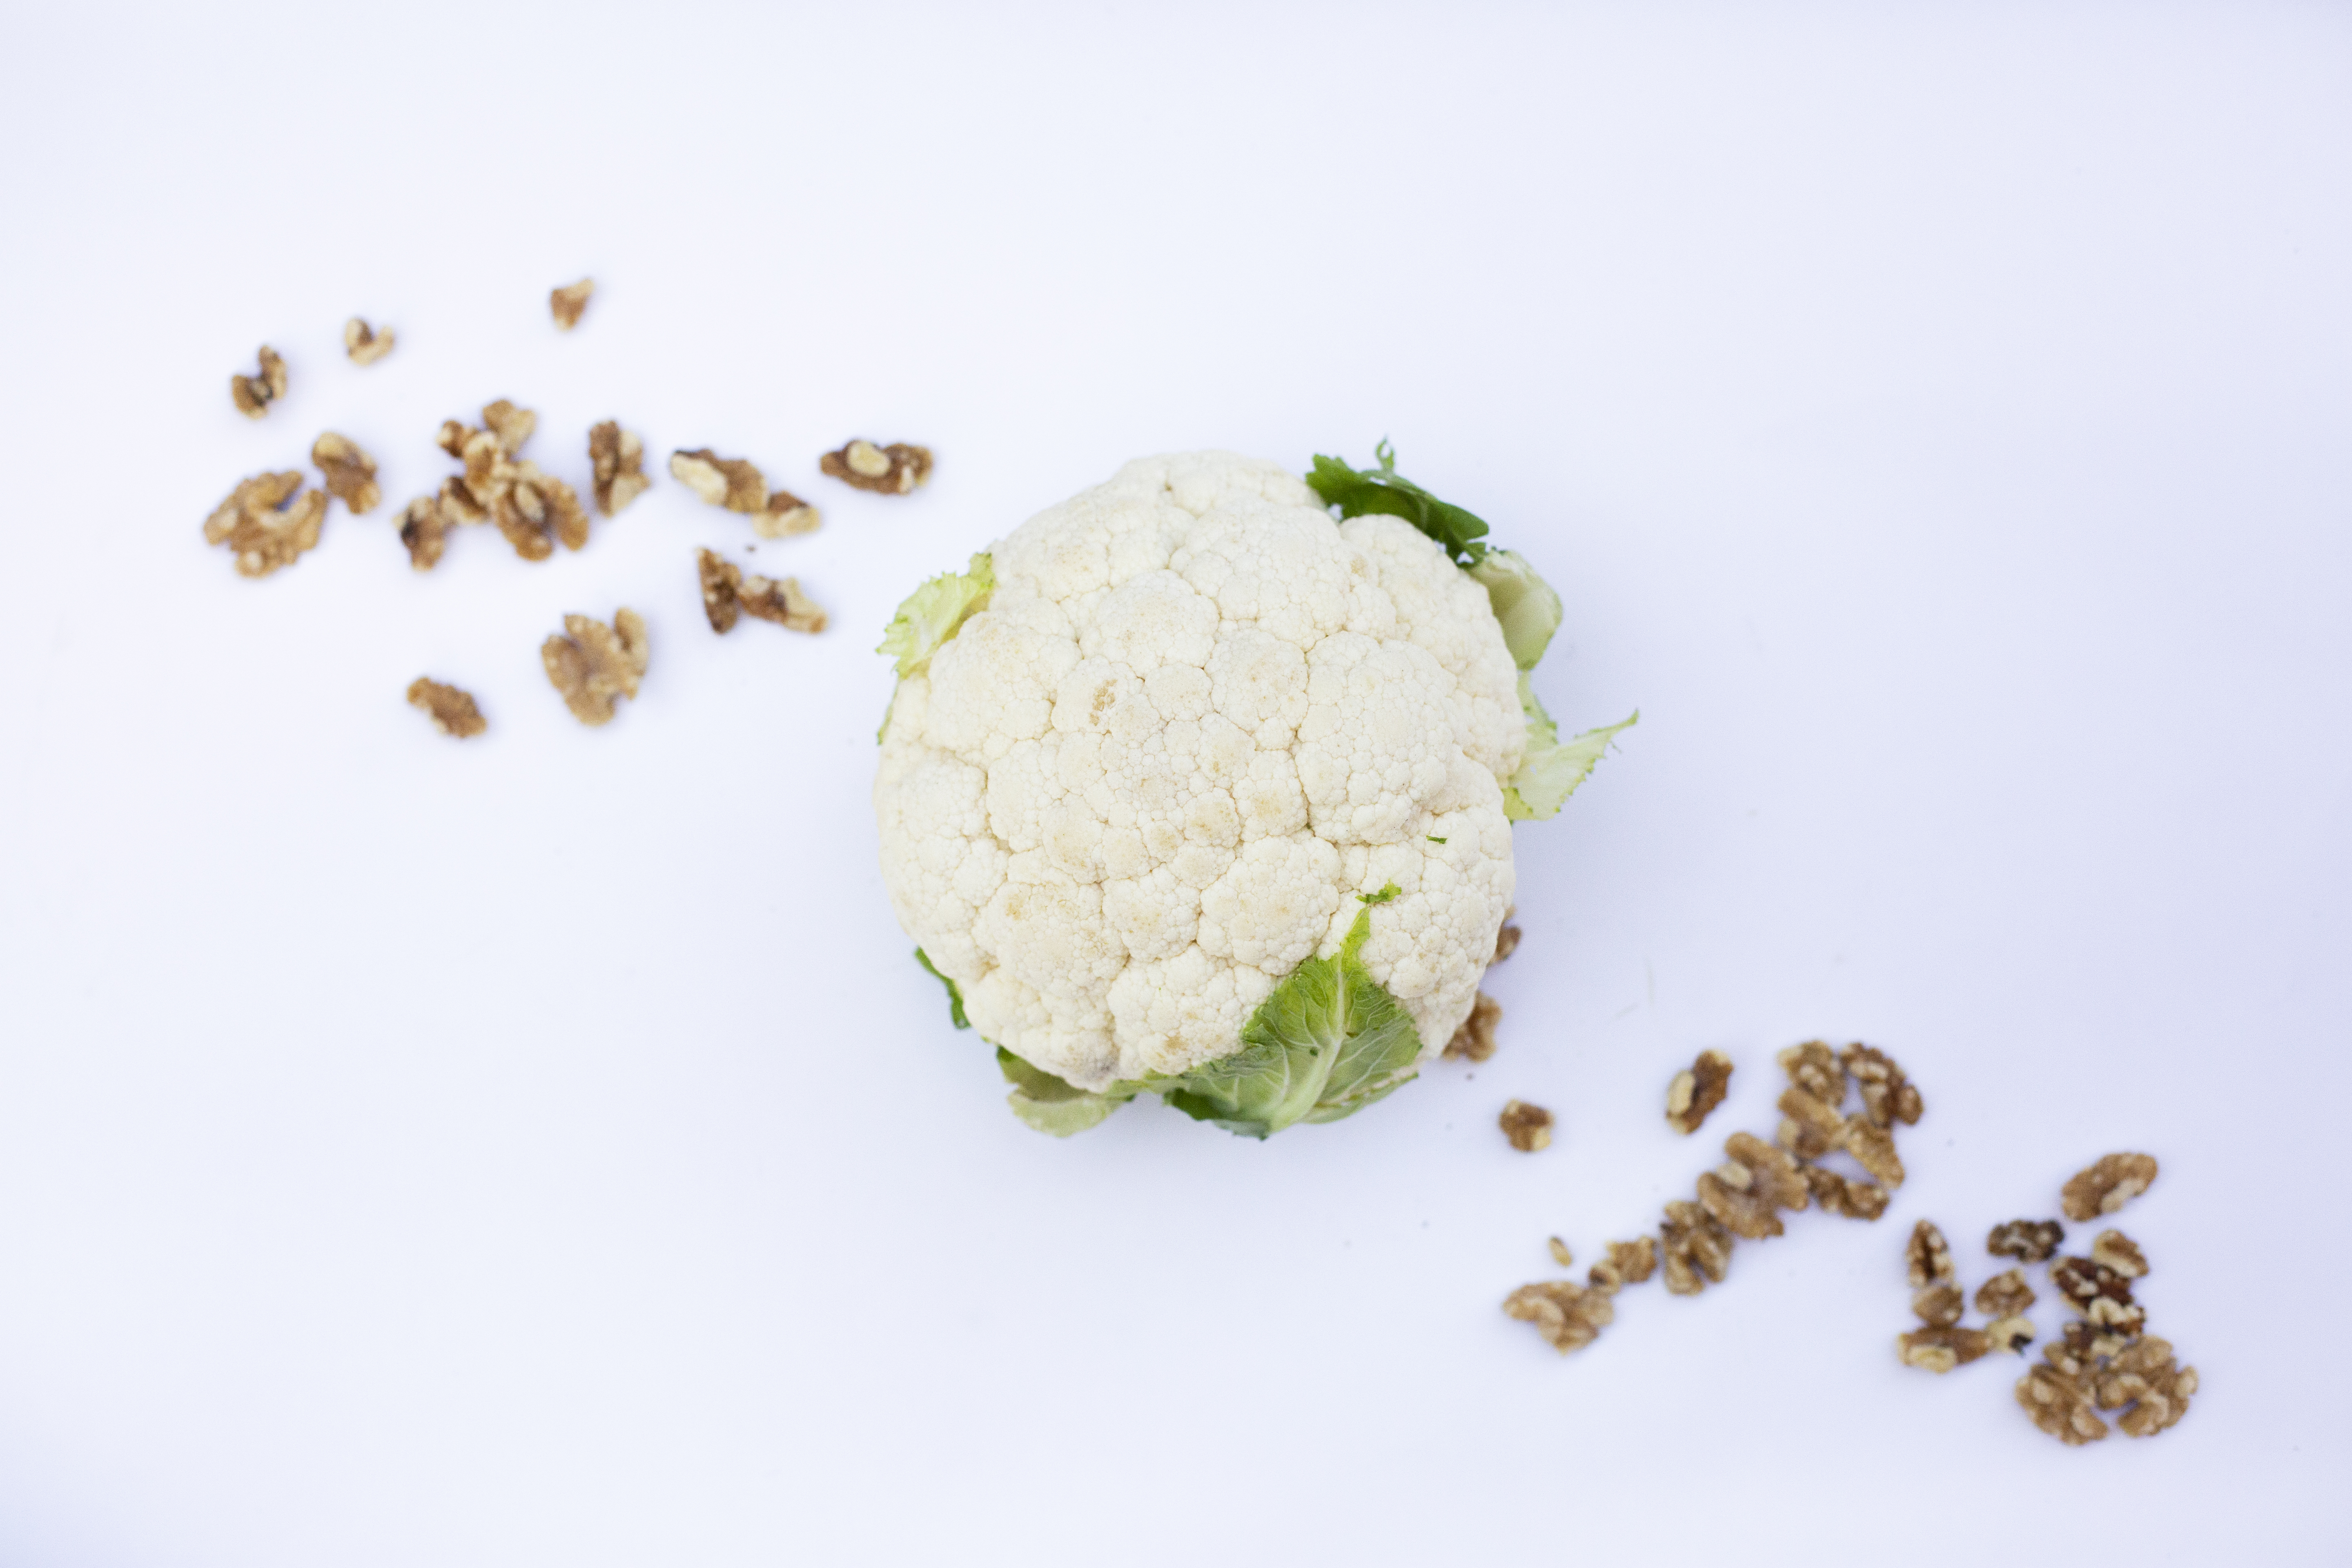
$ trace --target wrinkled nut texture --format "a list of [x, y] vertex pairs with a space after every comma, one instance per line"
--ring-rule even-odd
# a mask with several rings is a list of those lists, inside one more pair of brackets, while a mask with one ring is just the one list
[[1655, 1270], [1658, 1258], [1655, 1237], [1645, 1236], [1633, 1242], [1612, 1241], [1607, 1244], [1607, 1256], [1589, 1269], [1588, 1279], [1593, 1288], [1613, 1293], [1624, 1285], [1646, 1282]]
[[1957, 1278], [1951, 1253], [1939, 1228], [1930, 1221], [1923, 1219], [1916, 1224], [1906, 1248], [1906, 1278], [1916, 1290], [1933, 1284], [1949, 1283]]
[[1533, 1323], [1543, 1339], [1564, 1355], [1590, 1344], [1613, 1319], [1613, 1306], [1609, 1293], [1567, 1281], [1548, 1281], [1521, 1286], [1506, 1298], [1502, 1308], [1510, 1318]]
[[698, 550], [698, 574], [706, 616], [714, 633], [724, 635], [737, 624], [741, 612], [740, 592], [743, 577], [740, 568], [706, 548]]
[[347, 354], [353, 363], [364, 366], [374, 363], [391, 352], [396, 340], [391, 328], [374, 329], [362, 318], [356, 316], [348, 320], [342, 334]]
[[561, 331], [570, 331], [578, 324], [593, 293], [594, 284], [593, 279], [584, 278], [575, 283], [551, 289], [550, 299], [551, 310], [554, 322]]
[[1823, 1042], [1816, 1040], [1780, 1052], [1778, 1059], [1793, 1087], [1818, 1100], [1834, 1113], [1843, 1104], [1846, 1091], [1845, 1071], [1837, 1055]]
[[738, 594], [743, 613], [794, 631], [812, 634], [823, 631], [828, 622], [824, 612], [802, 589], [794, 578], [773, 579], [753, 574], [745, 577]]
[[1991, 1350], [1991, 1342], [1983, 1331], [1947, 1325], [1927, 1327], [1897, 1336], [1898, 1357], [1905, 1364], [1940, 1374], [1980, 1358]]
[[824, 473], [862, 489], [883, 494], [906, 494], [928, 481], [932, 467], [932, 455], [927, 447], [897, 442], [884, 447], [859, 437], [845, 444], [842, 448], [821, 455], [819, 467]]
[[1549, 1147], [1552, 1142], [1553, 1115], [1544, 1108], [1514, 1099], [1507, 1102], [1498, 1118], [1498, 1124], [1513, 1148], [1521, 1152], [1538, 1152]]
[[1733, 1069], [1731, 1060], [1716, 1050], [1701, 1051], [1690, 1068], [1676, 1074], [1668, 1088], [1665, 1120], [1672, 1130], [1685, 1136], [1696, 1131], [1712, 1111], [1724, 1101]]
[[1994, 1276], [1980, 1286], [1975, 1293], [1974, 1303], [1979, 1311], [1992, 1319], [2003, 1319], [2022, 1315], [2032, 1304], [2037, 1297], [2021, 1269], [2011, 1268]]
[[398, 529], [398, 538], [407, 550], [413, 570], [423, 571], [432, 570], [443, 554], [450, 524], [437, 498], [429, 496], [414, 499], [403, 512]]
[[649, 661], [649, 643], [645, 623], [638, 614], [624, 605], [610, 626], [583, 615], [566, 615], [564, 635], [550, 637], [542, 645], [542, 660], [550, 679], [573, 714], [583, 724], [598, 727], [610, 720], [620, 697], [634, 698]]
[[1838, 1173], [1815, 1165], [1806, 1165], [1802, 1170], [1813, 1200], [1823, 1211], [1847, 1218], [1875, 1221], [1884, 1215], [1891, 1197], [1885, 1189], [1873, 1183], [1853, 1181]]
[[1445, 1058], [1483, 1062], [1492, 1058], [1496, 1047], [1496, 1030], [1503, 1013], [1500, 1005], [1492, 997], [1482, 991], [1476, 994], [1471, 1011], [1455, 1031], [1442, 1053]]
[[1906, 1125], [1917, 1123], [1924, 1110], [1920, 1094], [1889, 1056], [1873, 1047], [1858, 1043], [1847, 1047], [1840, 1058], [1846, 1074], [1859, 1086], [1867, 1121], [1883, 1130], [1898, 1121]]
[[1922, 1322], [1933, 1327], [1949, 1327], [1957, 1324], [1963, 1314], [1965, 1303], [1962, 1292], [1957, 1285], [1946, 1283], [1930, 1286], [1916, 1293], [1912, 1304], [1915, 1314]]
[[2063, 1258], [2050, 1267], [2050, 1282], [2071, 1305], [2086, 1315], [2093, 1303], [2104, 1300], [2124, 1307], [2134, 1300], [2129, 1279], [2086, 1258]]
[[2179, 1367], [2171, 1343], [2151, 1335], [2117, 1352], [2095, 1377], [2094, 1390], [2098, 1409], [2111, 1410], [2128, 1405], [2116, 1423], [2127, 1435], [2136, 1437], [2153, 1436], [2179, 1422], [2199, 1384], [2195, 1369]]
[[588, 438], [593, 492], [600, 511], [611, 518], [627, 508], [651, 483], [642, 473], [644, 451], [642, 438], [621, 428], [616, 421], [606, 420], [591, 426]]
[[323, 489], [356, 514], [369, 512], [381, 498], [374, 460], [355, 443], [336, 432], [320, 434], [311, 448], [311, 459], [324, 476]]
[[2066, 1182], [2062, 1192], [2062, 1211], [2067, 1218], [2084, 1222], [2119, 1211], [2130, 1199], [2147, 1191], [2159, 1173], [2157, 1160], [2147, 1153], [2109, 1153]]
[[1734, 1239], [1731, 1232], [1696, 1203], [1676, 1200], [1665, 1205], [1666, 1218], [1659, 1232], [1665, 1289], [1675, 1295], [1698, 1294], [1708, 1282], [1720, 1283], [1726, 1277]]
[[2040, 1429], [2073, 1447], [2103, 1439], [2109, 1434], [2106, 1425], [2093, 1409], [2091, 1397], [2079, 1374], [2069, 1373], [2053, 1364], [2034, 1365], [2016, 1385], [2014, 1395]]
[[1987, 1249], [1991, 1256], [2013, 1258], [2023, 1263], [2042, 1262], [2053, 1256], [2063, 1240], [2063, 1227], [2054, 1220], [2036, 1221], [2016, 1219], [1995, 1226], [1988, 1236]]
[[1801, 1167], [1788, 1153], [1743, 1131], [1732, 1135], [1726, 1142], [1727, 1164], [1699, 1177], [1696, 1194], [1701, 1206], [1733, 1233], [1748, 1239], [1761, 1239], [1784, 1233], [1777, 1210], [1806, 1208], [1811, 1205], [1810, 1188]]
[[2035, 1340], [2036, 1332], [2030, 1320], [2021, 1315], [1999, 1318], [1989, 1323], [1985, 1331], [1993, 1348], [2006, 1352], [2020, 1354]]
[[234, 553], [236, 569], [242, 576], [267, 577], [317, 545], [328, 502], [326, 492], [315, 489], [301, 493], [304, 478], [297, 471], [257, 475], [241, 481], [205, 521], [203, 533], [208, 544], [226, 544]]
[[460, 740], [482, 734], [488, 726], [473, 697], [459, 688], [421, 677], [407, 688], [406, 700], [426, 713], [439, 732]]
[[2090, 1248], [2090, 1258], [2094, 1263], [2126, 1279], [2143, 1278], [2148, 1271], [2148, 1265], [2138, 1245], [2117, 1230], [2107, 1229], [2095, 1237]]
[[762, 472], [748, 460], [720, 458], [709, 448], [674, 451], [668, 462], [671, 474], [707, 503], [751, 516], [757, 536], [774, 539], [812, 531], [822, 524], [818, 511], [785, 490], [769, 491]]
[[268, 405], [286, 395], [289, 384], [288, 371], [283, 359], [267, 344], [258, 349], [258, 373], [255, 375], [232, 374], [231, 383], [233, 406], [248, 417], [258, 419], [266, 415]]

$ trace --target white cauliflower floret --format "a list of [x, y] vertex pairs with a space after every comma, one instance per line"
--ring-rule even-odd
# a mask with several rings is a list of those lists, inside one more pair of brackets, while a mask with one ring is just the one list
[[1338, 525], [1312, 489], [1277, 465], [1222, 452], [1150, 458], [1027, 521], [991, 550], [995, 585], [985, 607], [901, 683], [884, 735], [876, 795], [884, 874], [899, 921], [960, 993], [980, 1035], [1080, 1089], [1183, 1071], [1234, 1053], [1250, 1013], [1305, 959], [1336, 953], [1367, 896], [1393, 882], [1397, 895], [1378, 909], [1360, 961], [1412, 1018], [1425, 1058], [1440, 1051], [1469, 1011], [1515, 887], [1505, 791], [1528, 745], [1517, 668], [1485, 589], [1402, 518], [1367, 514]]

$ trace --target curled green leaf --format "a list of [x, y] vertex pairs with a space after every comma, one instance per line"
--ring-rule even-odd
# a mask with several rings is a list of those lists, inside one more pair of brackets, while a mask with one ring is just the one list
[[960, 1030], [967, 1029], [971, 1026], [957, 983], [936, 968], [919, 945], [914, 952], [914, 956], [924, 970], [940, 981], [947, 990], [950, 1009], [950, 1020], [954, 1027]]
[[1528, 675], [1521, 673], [1517, 686], [1527, 725], [1527, 748], [1523, 761], [1505, 789], [1505, 816], [1513, 820], [1547, 819], [1556, 815], [1570, 794], [1582, 783], [1618, 733], [1638, 722], [1638, 710], [1619, 723], [1584, 732], [1563, 743], [1559, 738], [1557, 727], [1536, 697]]
[[1563, 607], [1558, 594], [1515, 552], [1493, 548], [1465, 570], [1486, 588], [1494, 613], [1504, 632], [1506, 643], [1520, 671], [1533, 670], [1563, 620]]
[[1473, 513], [1444, 501], [1395, 472], [1393, 448], [1385, 438], [1376, 447], [1377, 468], [1355, 469], [1341, 458], [1318, 454], [1305, 480], [1326, 505], [1337, 507], [1342, 519], [1374, 513], [1400, 516], [1441, 545], [1457, 564], [1468, 566], [1486, 554], [1487, 524]]
[[990, 553], [974, 553], [964, 574], [944, 574], [928, 580], [903, 601], [877, 651], [894, 658], [900, 679], [924, 669], [932, 656], [954, 636], [970, 617], [986, 607], [995, 584]]

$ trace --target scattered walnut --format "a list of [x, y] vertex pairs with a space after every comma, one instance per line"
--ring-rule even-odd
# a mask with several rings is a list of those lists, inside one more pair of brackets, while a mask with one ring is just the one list
[[436, 728], [445, 735], [464, 739], [483, 733], [488, 726], [472, 696], [459, 688], [420, 677], [410, 685], [405, 695], [408, 702], [427, 713]]
[[606, 420], [591, 426], [588, 438], [593, 491], [599, 509], [609, 518], [626, 509], [651, 483], [642, 473], [643, 444], [639, 437], [621, 429], [616, 421]]
[[1905, 1364], [1940, 1374], [1983, 1357], [1992, 1347], [1990, 1340], [1983, 1331], [1948, 1325], [1924, 1327], [1897, 1336], [1898, 1357]]
[[491, 433], [506, 456], [512, 458], [536, 430], [536, 416], [534, 411], [519, 407], [509, 400], [499, 399], [485, 406], [482, 412], [484, 427]]
[[1442, 1053], [1445, 1058], [1485, 1062], [1494, 1054], [1496, 1047], [1496, 1028], [1503, 1013], [1499, 1004], [1482, 991], [1477, 994], [1471, 1012], [1459, 1027]]
[[1992, 1319], [2005, 1319], [2022, 1315], [2033, 1303], [2037, 1297], [2020, 1268], [2011, 1268], [1994, 1276], [1979, 1288], [1974, 1296], [1974, 1305], [1979, 1311]]
[[325, 476], [323, 488], [355, 514], [370, 511], [382, 497], [375, 477], [376, 466], [373, 458], [349, 438], [333, 432], [324, 433], [314, 442], [310, 458]]
[[2110, 1153], [2066, 1182], [2062, 1193], [2062, 1211], [2069, 1220], [2084, 1221], [2119, 1211], [2130, 1199], [2147, 1191], [2159, 1172], [2156, 1158], [2143, 1153]]
[[[2119, 1353], [2137, 1336], [2137, 1328], [2144, 1325], [2144, 1319], [2127, 1333], [2117, 1328], [2103, 1327], [2086, 1319], [2074, 1319], [2062, 1327], [2062, 1342], [2069, 1353], [2088, 1363]], [[2111, 1302], [2106, 1304], [2110, 1310], [2123, 1310]], [[2132, 1308], [2126, 1315], [2138, 1312], [2138, 1308]]]
[[1588, 1270], [1588, 1279], [1593, 1288], [1613, 1293], [1624, 1285], [1646, 1282], [1656, 1269], [1657, 1251], [1655, 1238], [1645, 1236], [1633, 1242], [1612, 1241], [1607, 1244], [1607, 1257]]
[[550, 680], [582, 723], [597, 727], [611, 720], [619, 697], [634, 698], [649, 661], [649, 644], [646, 624], [637, 613], [625, 606], [618, 610], [611, 626], [579, 614], [564, 616], [565, 635], [550, 637], [542, 645], [542, 658]]
[[1916, 1124], [1924, 1111], [1920, 1094], [1889, 1056], [1873, 1047], [1858, 1043], [1848, 1046], [1840, 1058], [1846, 1074], [1859, 1085], [1867, 1118], [1875, 1126], [1884, 1130], [1898, 1121], [1906, 1125]]
[[1498, 1123], [1513, 1148], [1521, 1152], [1538, 1152], [1549, 1147], [1552, 1139], [1553, 1115], [1544, 1108], [1514, 1099], [1507, 1101], [1498, 1118]]
[[2105, 1300], [2119, 1305], [2129, 1305], [2133, 1299], [2129, 1279], [2090, 1259], [2068, 1257], [2051, 1265], [2050, 1282], [2074, 1309], [2086, 1314], [2094, 1302]]
[[2035, 1340], [2035, 1331], [2030, 1320], [2021, 1315], [2000, 1318], [1989, 1323], [1985, 1331], [1993, 1348], [2011, 1353], [2022, 1354], [2024, 1349]]
[[823, 472], [861, 489], [886, 494], [905, 494], [928, 482], [933, 460], [929, 448], [897, 442], [883, 447], [861, 438], [849, 441], [843, 448], [822, 455], [819, 465]]
[[814, 531], [822, 524], [819, 512], [785, 490], [769, 491], [761, 470], [748, 460], [722, 458], [708, 448], [674, 452], [669, 460], [670, 473], [706, 502], [751, 516], [755, 532], [761, 538], [775, 539]]
[[577, 325], [586, 309], [594, 289], [593, 279], [584, 278], [574, 284], [551, 289], [550, 299], [551, 314], [558, 329], [568, 331]]
[[1801, 1159], [1814, 1160], [1843, 1145], [1846, 1121], [1832, 1103], [1794, 1084], [1781, 1094], [1778, 1103], [1784, 1118], [1777, 1136], [1780, 1142]]
[[1548, 1237], [1548, 1246], [1550, 1255], [1557, 1265], [1564, 1268], [1573, 1266], [1573, 1258], [1570, 1248], [1559, 1237]]
[[2099, 1233], [2091, 1245], [2090, 1257], [2093, 1262], [2126, 1279], [2142, 1278], [2148, 1272], [2148, 1267], [2144, 1255], [2138, 1246], [2117, 1230], [2109, 1229]]
[[1995, 1226], [1988, 1236], [1987, 1251], [1993, 1256], [2013, 1258], [2025, 1264], [2044, 1261], [2054, 1254], [2063, 1239], [2063, 1228], [2055, 1221], [2032, 1221], [2017, 1219]]
[[2106, 1424], [2094, 1412], [2089, 1390], [2085, 1387], [2079, 1364], [2054, 1345], [2049, 1348], [2050, 1363], [2033, 1367], [2017, 1383], [2014, 1395], [2040, 1429], [2071, 1447], [2103, 1439], [2108, 1435]]
[[302, 492], [303, 476], [296, 471], [261, 474], [241, 481], [203, 525], [207, 544], [226, 543], [234, 552], [236, 572], [248, 577], [264, 578], [317, 545], [329, 499], [322, 489]]
[[714, 633], [724, 635], [736, 626], [741, 612], [740, 595], [741, 570], [707, 548], [698, 550], [698, 567], [700, 589], [708, 620]]
[[449, 523], [436, 498], [429, 496], [413, 500], [402, 515], [398, 531], [401, 542], [408, 549], [413, 570], [431, 570], [445, 551]]
[[1499, 963], [1509, 958], [1518, 946], [1522, 937], [1521, 927], [1509, 922], [1507, 914], [1505, 922], [1498, 930], [1495, 950], [1490, 964]]
[[232, 400], [235, 407], [248, 417], [258, 419], [265, 416], [269, 404], [285, 396], [289, 384], [287, 368], [282, 358], [267, 344], [258, 350], [259, 374], [253, 376], [234, 374], [231, 378]]
[[2179, 1420], [2199, 1384], [2195, 1369], [2179, 1367], [2170, 1342], [2153, 1336], [2141, 1340], [2115, 1354], [2095, 1382], [2095, 1403], [2102, 1411], [2130, 1405], [2116, 1422], [2128, 1436], [2141, 1438], [2165, 1430]]
[[1806, 1165], [1802, 1170], [1812, 1197], [1823, 1211], [1849, 1218], [1874, 1221], [1883, 1216], [1890, 1200], [1885, 1189], [1872, 1183], [1853, 1181], [1837, 1173], [1817, 1165]]
[[1614, 1318], [1610, 1293], [1565, 1281], [1549, 1281], [1521, 1286], [1507, 1297], [1502, 1305], [1507, 1316], [1535, 1324], [1541, 1337], [1564, 1355], [1590, 1344]]
[[355, 316], [347, 321], [342, 333], [348, 357], [360, 365], [372, 364], [393, 350], [395, 340], [394, 332], [389, 328], [377, 331], [362, 319]]
[[1700, 1293], [1706, 1282], [1719, 1283], [1726, 1278], [1733, 1240], [1732, 1233], [1696, 1203], [1677, 1200], [1665, 1205], [1666, 1217], [1660, 1233], [1666, 1290], [1678, 1296]]
[[707, 549], [698, 551], [698, 569], [706, 614], [714, 631], [722, 634], [731, 629], [742, 613], [783, 626], [789, 629], [812, 633], [822, 631], [826, 624], [825, 613], [802, 592], [795, 579], [776, 580], [759, 575], [745, 576], [740, 569]]
[[1921, 1321], [1932, 1327], [1948, 1327], [1957, 1324], [1963, 1314], [1965, 1305], [1963, 1294], [1956, 1284], [1946, 1283], [1930, 1286], [1915, 1293], [1912, 1309]]
[[1706, 1050], [1697, 1056], [1691, 1068], [1676, 1074], [1668, 1089], [1665, 1119], [1671, 1129], [1684, 1135], [1693, 1134], [1726, 1097], [1734, 1066], [1729, 1059], [1717, 1051]]
[[1793, 1086], [1825, 1104], [1832, 1113], [1843, 1104], [1846, 1090], [1845, 1072], [1835, 1053], [1822, 1041], [1811, 1041], [1781, 1052], [1778, 1058]]
[[1890, 1131], [1862, 1116], [1846, 1117], [1839, 1110], [1844, 1085], [1843, 1070], [1817, 1041], [1782, 1054], [1780, 1058], [1792, 1081], [1778, 1101], [1785, 1119], [1779, 1131], [1779, 1141], [1801, 1159], [1811, 1161], [1839, 1149], [1851, 1154], [1872, 1176], [1891, 1189], [1901, 1184], [1906, 1175]]
[[1870, 1175], [1891, 1189], [1901, 1186], [1906, 1173], [1895, 1148], [1891, 1132], [1860, 1117], [1846, 1118], [1841, 1145]]
[[1956, 1279], [1956, 1271], [1948, 1247], [1939, 1228], [1928, 1220], [1921, 1219], [1916, 1225], [1906, 1249], [1906, 1272], [1909, 1282], [1916, 1290], [1933, 1284], [1949, 1283]]
[[1733, 1134], [1726, 1142], [1727, 1164], [1698, 1178], [1696, 1193], [1701, 1206], [1735, 1234], [1751, 1240], [1778, 1236], [1785, 1230], [1777, 1210], [1808, 1208], [1811, 1192], [1800, 1166], [1788, 1153], [1743, 1131]]

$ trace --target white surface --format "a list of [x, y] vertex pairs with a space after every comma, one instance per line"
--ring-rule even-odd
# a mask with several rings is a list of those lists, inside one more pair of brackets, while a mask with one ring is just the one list
[[[2161, 1515], [2135, 1560], [2324, 1562], [2342, 1550], [2346, 1371], [2300, 1320], [2352, 1283], [2332, 1233], [2347, 1016], [2347, 488], [2352, 26], [2327, 7], [1950, 7], [1940, 19], [1781, 7], [1770, 26], [1720, 11], [926, 16], [656, 12], [9, 15], [0, 291], [12, 479], [0, 670], [0, 1562], [27, 1566], [1438, 1561], [2077, 1557], [2115, 1542], [2118, 1508]], [[1412, 477], [1482, 512], [1562, 589], [1570, 620], [1539, 684], [1565, 724], [1644, 719], [1558, 821], [1519, 829], [1524, 950], [1498, 976], [1505, 1046], [1486, 1069], [1444, 1068], [1355, 1121], [1248, 1145], [1148, 1105], [1066, 1144], [1018, 1126], [982, 1046], [951, 1031], [880, 896], [866, 797], [887, 668], [867, 650], [907, 586], [1139, 451], [1202, 446], [1360, 459], [1387, 432]], [[331, 516], [323, 548], [268, 582], [239, 581], [197, 526], [231, 483], [338, 427], [380, 456], [390, 509], [443, 474], [433, 426], [504, 394], [541, 411], [535, 457], [578, 481], [593, 419], [751, 457], [825, 506], [824, 532], [737, 558], [797, 574], [836, 616], [823, 638], [700, 626], [690, 547], [749, 535], [666, 480], [579, 555], [526, 566], [484, 531], [413, 575], [384, 517]], [[2157, 1151], [2166, 1173], [2127, 1220], [2158, 1264], [2142, 1297], [2206, 1382], [2177, 1431], [2068, 1453], [2025, 1425], [2000, 1362], [1937, 1380], [1895, 1365], [1904, 1231], [1937, 1216], [1979, 1279], [1978, 1237], [2111, 1146]], [[1637, 1289], [1596, 1349], [1563, 1363], [1495, 1309], [1559, 1232], [1588, 1257], [1686, 1187], [1724, 1132], [1770, 1127], [1771, 1049], [1815, 1033], [1885, 1043], [1926, 1086], [1909, 1184], [1878, 1227], [1804, 1215], [1696, 1301]], [[656, 642], [645, 694], [601, 733], [576, 727], [543, 684], [535, 647], [564, 610], [643, 609]], [[856, 432], [935, 445], [937, 482], [900, 503], [816, 478], [814, 454]], [[1663, 1131], [1666, 1076], [1710, 1044], [1741, 1067], [1704, 1147]], [[494, 729], [459, 747], [400, 700], [420, 670], [470, 685]], [[293, 395], [257, 426], [232, 414], [222, 384], [266, 340], [289, 357]], [[1561, 1112], [1559, 1146], [1516, 1156], [1492, 1125], [1513, 1093]], [[397, 328], [394, 356], [356, 371], [336, 338], [353, 310]], [[550, 330], [545, 289], [588, 271], [601, 289], [579, 332]]]

